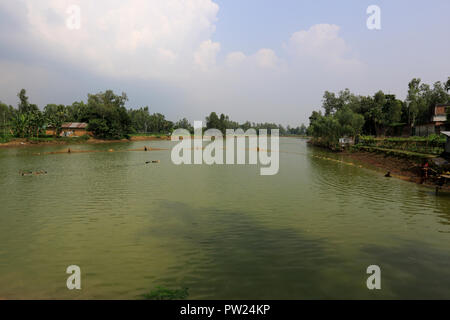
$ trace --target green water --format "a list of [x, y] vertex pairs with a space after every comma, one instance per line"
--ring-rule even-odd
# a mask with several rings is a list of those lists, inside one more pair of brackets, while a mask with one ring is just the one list
[[[338, 156], [308, 147], [304, 140], [283, 138], [280, 142], [280, 172], [273, 176], [261, 176], [257, 165], [175, 166], [170, 159], [170, 151], [125, 151], [145, 146], [171, 148], [172, 142], [164, 141], [71, 146], [72, 150], [124, 151], [62, 154], [43, 154], [52, 151], [64, 150], [65, 146], [53, 146], [0, 149], [0, 298], [81, 299], [135, 299], [159, 285], [175, 289], [188, 286], [191, 299], [299, 299], [324, 298], [450, 298], [450, 195], [435, 196], [432, 189], [395, 179], [386, 179], [378, 172], [321, 158]], [[81, 267], [83, 289], [70, 291], [66, 288], [66, 267], [74, 264]], [[381, 267], [381, 290], [368, 290], [366, 269], [370, 264]], [[47, 169], [47, 176], [20, 176], [18, 171]], [[144, 164], [149, 160], [162, 160], [159, 164]]]

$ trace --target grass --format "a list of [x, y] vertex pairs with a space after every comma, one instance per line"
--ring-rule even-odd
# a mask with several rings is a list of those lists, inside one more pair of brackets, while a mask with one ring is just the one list
[[359, 145], [369, 147], [379, 148], [393, 150], [404, 151], [421, 154], [432, 154], [436, 155], [441, 154], [444, 150], [446, 139], [444, 135], [431, 135], [427, 137], [395, 137], [377, 138], [370, 136], [361, 136], [359, 140]]
[[365, 151], [372, 152], [380, 152], [390, 156], [399, 157], [405, 158], [420, 162], [424, 160], [437, 157], [437, 155], [431, 154], [427, 154], [414, 152], [402, 150], [384, 148], [380, 147], [364, 146], [359, 145], [355, 145], [354, 148]]
[[445, 143], [446, 141], [446, 136], [444, 135], [432, 135], [424, 137], [419, 136], [401, 137], [382, 137], [364, 136], [360, 136], [360, 140], [363, 141], [377, 141], [377, 142], [381, 141], [398, 142], [402, 143], [403, 142], [428, 142]]
[[143, 295], [144, 299], [151, 300], [184, 300], [189, 296], [188, 289], [189, 288], [173, 289], [169, 289], [161, 286], [157, 286], [156, 288], [149, 293]]
[[5, 143], [11, 141], [13, 138], [14, 137], [10, 134], [6, 132], [3, 131], [5, 130], [1, 130], [0, 135], [0, 143]]

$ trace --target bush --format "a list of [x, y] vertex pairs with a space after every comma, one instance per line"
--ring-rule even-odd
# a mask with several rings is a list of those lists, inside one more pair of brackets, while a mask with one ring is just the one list
[[374, 147], [396, 150], [408, 151], [410, 152], [428, 154], [435, 154], [433, 155], [441, 154], [444, 150], [446, 139], [444, 136], [435, 135], [431, 135], [427, 137], [413, 137], [403, 138], [399, 137], [385, 138], [376, 138], [372, 136], [360, 136], [358, 144], [359, 146]]

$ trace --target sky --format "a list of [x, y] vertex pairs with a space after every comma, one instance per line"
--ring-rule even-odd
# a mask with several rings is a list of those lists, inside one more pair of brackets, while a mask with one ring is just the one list
[[[347, 88], [357, 94], [372, 95], [380, 89], [404, 99], [409, 81], [416, 77], [427, 83], [446, 81], [450, 74], [449, 0], [420, 1], [414, 0], [377, 1], [353, 0], [329, 1], [321, 0], [128, 0], [1, 0], [0, 8], [0, 101], [16, 106], [19, 89], [25, 88], [31, 101], [43, 108], [47, 103], [70, 104], [75, 101], [86, 101], [87, 94], [111, 89], [118, 93], [126, 92], [129, 98], [127, 108], [149, 107], [151, 112], [160, 112], [173, 122], [186, 116], [190, 121], [202, 120], [212, 111], [229, 115], [234, 121], [273, 122], [294, 126], [306, 123], [311, 112], [320, 108], [324, 90], [337, 91]], [[372, 14], [366, 11], [371, 4], [380, 7], [380, 29], [369, 29], [366, 22]]]

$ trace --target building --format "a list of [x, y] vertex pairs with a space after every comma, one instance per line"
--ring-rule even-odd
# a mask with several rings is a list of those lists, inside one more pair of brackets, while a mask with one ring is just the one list
[[447, 139], [445, 147], [445, 152], [446, 154], [450, 154], [450, 131], [443, 131], [445, 132], [440, 132], [445, 135], [446, 135]]
[[341, 147], [347, 147], [353, 145], [354, 145], [354, 139], [350, 137], [342, 137], [340, 138], [339, 139], [339, 143]]
[[450, 111], [450, 104], [439, 104], [435, 106], [431, 119], [429, 123], [424, 124], [420, 125], [416, 125], [414, 128], [414, 135], [419, 136], [427, 136], [433, 134], [439, 134], [446, 129], [447, 116], [447, 112]]
[[[69, 137], [77, 137], [87, 135], [91, 135], [91, 133], [86, 130], [88, 125], [87, 123], [71, 122], [73, 123], [63, 123], [62, 125], [62, 129], [60, 135], [60, 136]], [[55, 129], [51, 127], [48, 127], [46, 131], [47, 136], [48, 135], [54, 135], [55, 133]]]

